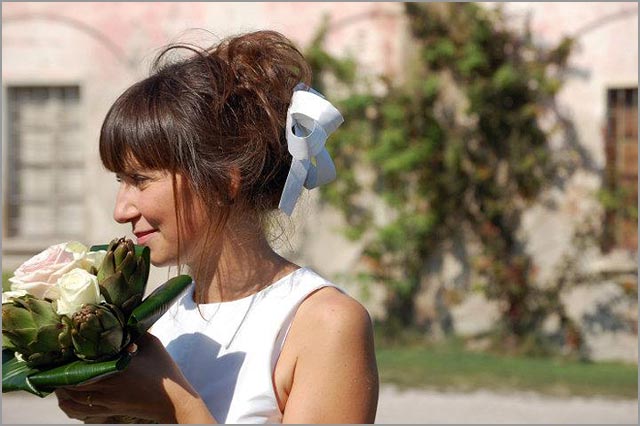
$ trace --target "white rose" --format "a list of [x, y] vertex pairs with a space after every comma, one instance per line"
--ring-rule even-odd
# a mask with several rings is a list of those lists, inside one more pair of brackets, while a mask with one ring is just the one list
[[59, 297], [57, 301], [57, 314], [70, 316], [81, 308], [83, 304], [97, 304], [106, 300], [100, 294], [97, 277], [91, 274], [82, 268], [76, 268], [60, 277], [57, 283]]
[[57, 299], [58, 297], [56, 282], [63, 275], [78, 266], [78, 262], [84, 257], [89, 248], [78, 242], [72, 241], [51, 246], [45, 250], [25, 262], [14, 272], [14, 276], [9, 279], [12, 291], [22, 290], [38, 298], [44, 298]]
[[93, 265], [97, 270], [101, 265], [103, 260], [107, 252], [106, 250], [94, 251], [96, 252], [89, 251], [85, 252], [79, 260], [79, 266], [83, 269], [89, 271]]
[[10, 291], [2, 292], [2, 303], [6, 303], [10, 301], [12, 298], [17, 297], [23, 296], [27, 294], [27, 292], [23, 290], [18, 290], [14, 291]]

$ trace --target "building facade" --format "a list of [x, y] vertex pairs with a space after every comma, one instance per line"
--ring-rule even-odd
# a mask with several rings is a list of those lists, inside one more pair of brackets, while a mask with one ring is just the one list
[[[231, 34], [260, 29], [278, 30], [304, 48], [326, 18], [330, 26], [325, 46], [334, 54], [354, 54], [365, 71], [401, 79], [408, 37], [400, 3], [51, 3], [2, 3], [2, 191], [3, 271], [9, 271], [50, 244], [75, 238], [88, 244], [104, 243], [115, 236], [130, 234], [130, 228], [112, 221], [112, 208], [118, 184], [102, 167], [97, 152], [98, 129], [110, 105], [125, 88], [146, 75], [150, 62], [161, 46], [174, 41], [191, 41], [204, 46]], [[598, 306], [627, 315], [638, 306], [619, 301], [625, 285], [637, 287], [637, 222], [603, 212], [595, 194], [607, 184], [637, 194], [637, 142], [638, 30], [637, 3], [505, 3], [503, 7], [516, 26], [528, 19], [538, 43], [552, 45], [568, 34], [575, 37], [578, 45], [570, 58], [570, 75], [559, 96], [558, 108], [572, 123], [571, 131], [557, 135], [552, 142], [560, 148], [571, 144], [582, 157], [575, 161], [576, 168], [560, 187], [545, 194], [546, 200], [532, 208], [524, 218], [523, 231], [542, 277], [552, 276], [564, 254], [570, 249], [575, 230], [595, 212], [609, 235], [608, 246], [585, 254], [580, 263], [585, 272], [601, 277], [596, 285], [578, 286], [565, 296], [572, 301], [571, 312], [578, 320], [592, 324], [589, 334], [594, 359], [637, 359], [637, 330], [627, 325], [607, 329]], [[341, 217], [332, 209], [317, 203], [317, 194], [310, 193], [296, 212], [293, 221], [285, 226], [293, 230], [278, 243], [281, 253], [340, 282], [359, 262], [360, 248], [340, 235]], [[472, 294], [450, 310], [457, 331], [464, 334], [480, 333], [493, 322], [496, 307]], [[443, 253], [443, 267], [434, 272], [421, 296], [423, 311], [429, 316], [439, 289], [455, 286], [464, 268], [454, 254]], [[374, 316], [382, 316], [378, 288], [366, 302]], [[167, 270], [154, 270], [152, 280], [158, 283], [167, 278]]]

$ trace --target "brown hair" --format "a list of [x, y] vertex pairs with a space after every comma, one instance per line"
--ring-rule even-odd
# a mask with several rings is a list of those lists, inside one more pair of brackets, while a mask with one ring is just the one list
[[[169, 171], [183, 175], [193, 191], [209, 211], [221, 213], [221, 205], [229, 210], [235, 202], [252, 213], [260, 214], [276, 209], [291, 161], [285, 138], [286, 113], [295, 86], [301, 82], [310, 83], [311, 71], [303, 56], [286, 37], [274, 31], [258, 31], [226, 39], [206, 50], [187, 44], [175, 44], [165, 47], [153, 62], [151, 75], [127, 89], [116, 101], [107, 114], [100, 133], [100, 155], [105, 168], [117, 173], [125, 172], [132, 161], [144, 168]], [[174, 61], [167, 60], [170, 54], [182, 49], [190, 51], [193, 55]], [[233, 173], [241, 179], [237, 194], [231, 191]]]

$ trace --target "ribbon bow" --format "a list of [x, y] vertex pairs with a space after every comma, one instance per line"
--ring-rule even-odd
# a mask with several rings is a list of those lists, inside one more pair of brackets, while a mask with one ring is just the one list
[[288, 152], [293, 156], [291, 167], [284, 186], [279, 205], [280, 209], [290, 216], [301, 193], [303, 186], [309, 189], [328, 183], [336, 178], [336, 171], [332, 160], [325, 147], [328, 136], [338, 128], [344, 120], [339, 111], [318, 92], [302, 84], [298, 84], [295, 88], [287, 114], [286, 124]]

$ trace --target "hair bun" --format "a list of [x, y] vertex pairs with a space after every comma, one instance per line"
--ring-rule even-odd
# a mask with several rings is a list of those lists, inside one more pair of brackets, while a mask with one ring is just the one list
[[[258, 213], [277, 208], [291, 162], [285, 135], [286, 114], [295, 87], [299, 82], [310, 84], [311, 71], [302, 54], [285, 36], [273, 31], [259, 31], [228, 38], [206, 50], [190, 44], [173, 44], [164, 48], [153, 63], [151, 75], [127, 89], [113, 105], [104, 121], [100, 141], [100, 151], [103, 164], [117, 173], [127, 167], [126, 161], [134, 159], [138, 166], [155, 169], [164, 169], [183, 174], [190, 185], [211, 211], [218, 214], [221, 204], [239, 204]], [[187, 50], [193, 55], [169, 60], [178, 50]], [[240, 176], [240, 187], [235, 192], [231, 176]]]
[[262, 164], [262, 170], [243, 175], [248, 190], [251, 185], [253, 189], [251, 196], [258, 204], [266, 205], [268, 209], [276, 208], [286, 179], [291, 160], [287, 149], [284, 129], [286, 121], [286, 114], [295, 86], [301, 82], [310, 84], [311, 70], [300, 51], [283, 35], [274, 31], [259, 31], [223, 40], [211, 54], [221, 59], [228, 65], [233, 76], [227, 104], [234, 110], [226, 110], [226, 114], [239, 114], [238, 129], [243, 132], [241, 139], [249, 143], [247, 147], [255, 151], [256, 155], [261, 157], [257, 164]]

